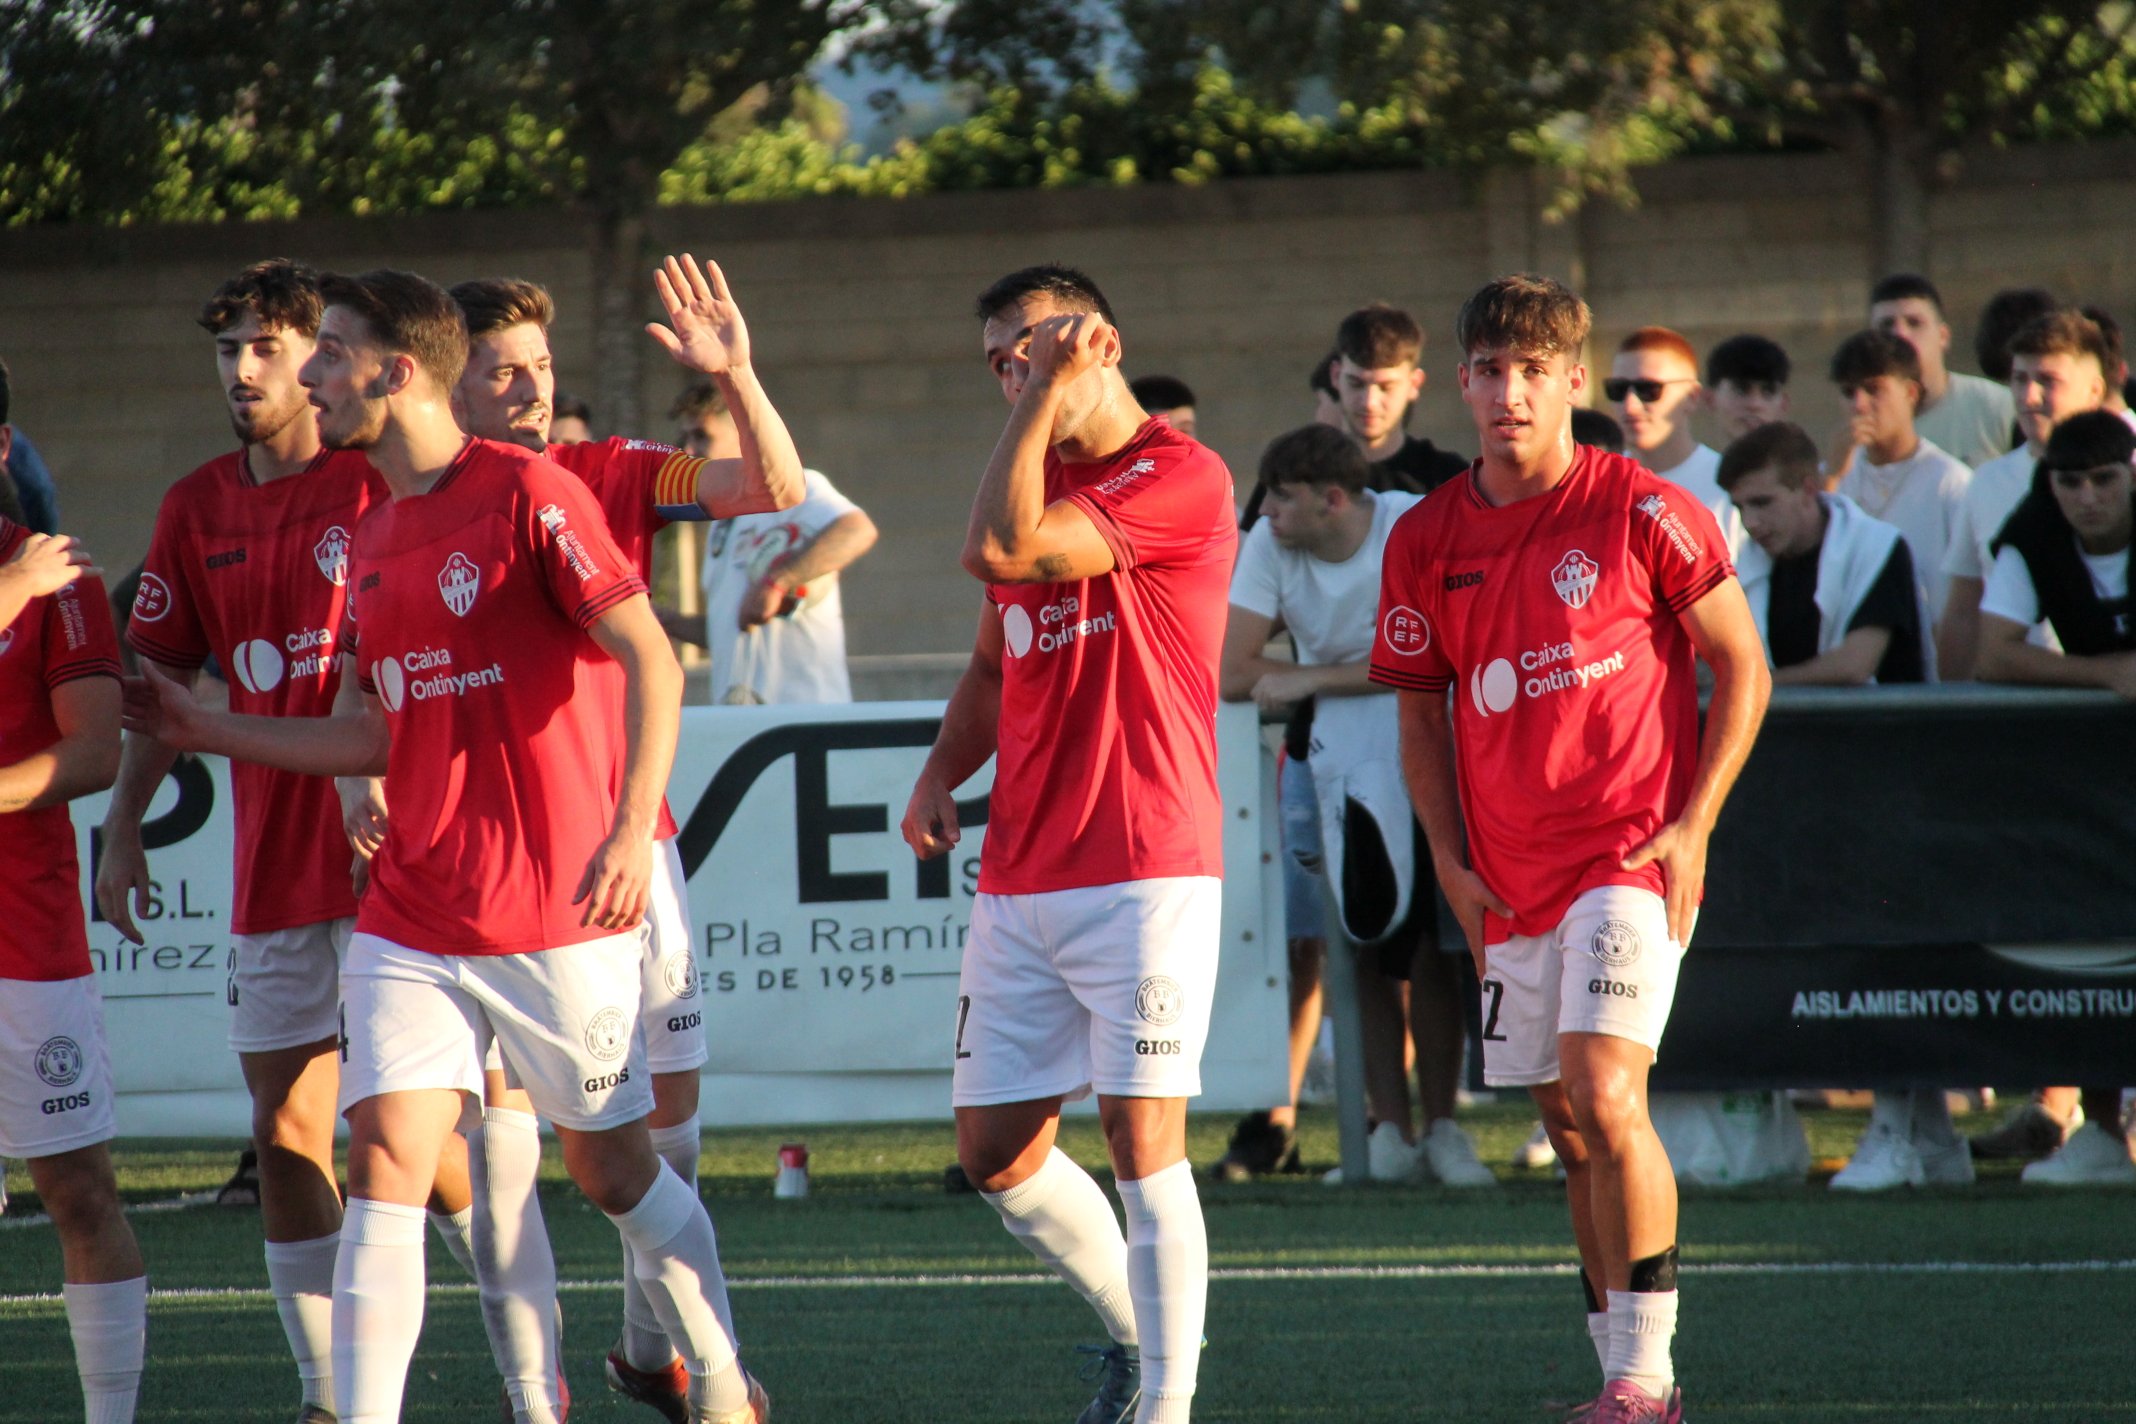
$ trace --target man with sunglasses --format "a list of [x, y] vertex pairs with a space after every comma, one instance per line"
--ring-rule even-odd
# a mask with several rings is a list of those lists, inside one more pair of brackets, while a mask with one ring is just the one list
[[1743, 544], [1742, 524], [1732, 502], [1718, 484], [1719, 453], [1696, 438], [1691, 427], [1692, 416], [1710, 402], [1700, 378], [1697, 354], [1685, 336], [1666, 327], [1646, 326], [1633, 331], [1621, 342], [1603, 386], [1607, 399], [1615, 405], [1633, 458], [1694, 496], [1718, 521], [1731, 558]]

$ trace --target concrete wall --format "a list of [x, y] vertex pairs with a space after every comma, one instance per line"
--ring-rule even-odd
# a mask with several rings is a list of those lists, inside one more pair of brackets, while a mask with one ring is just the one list
[[[1540, 220], [1541, 182], [1504, 173], [1473, 189], [1446, 175], [1389, 173], [1094, 191], [952, 194], [895, 202], [828, 201], [662, 211], [653, 242], [719, 258], [748, 312], [765, 381], [792, 424], [804, 454], [872, 512], [885, 538], [849, 579], [846, 606], [856, 655], [938, 652], [968, 646], [979, 594], [955, 564], [970, 493], [1005, 413], [980, 360], [970, 299], [991, 278], [1028, 261], [1060, 259], [1086, 267], [1104, 284], [1122, 319], [1130, 373], [1176, 372], [1201, 393], [1203, 435], [1248, 483], [1262, 444], [1309, 414], [1304, 378], [1343, 311], [1377, 297], [1410, 307], [1427, 326], [1429, 382], [1415, 428], [1458, 450], [1472, 448], [1446, 337], [1458, 301], [1491, 274], [1532, 267], [1572, 280], [1598, 312], [1597, 352], [1642, 323], [1675, 325], [1702, 348], [1741, 329], [1762, 330], [1785, 343], [1797, 359], [1796, 412], [1823, 425], [1837, 412], [1821, 374], [1828, 350], [1863, 318], [1872, 247], [1864, 176], [1844, 158], [1778, 157], [1691, 160], [1643, 173], [1639, 207], [1595, 206], [1565, 225]], [[65, 521], [117, 572], [143, 553], [158, 496], [171, 480], [229, 444], [197, 303], [241, 263], [280, 252], [332, 267], [409, 266], [443, 282], [503, 271], [547, 282], [561, 309], [554, 339], [565, 389], [591, 389], [587, 227], [575, 214], [521, 212], [162, 229], [0, 231], [0, 350], [14, 370], [16, 420], [40, 442], [61, 481]], [[1978, 154], [1932, 206], [1930, 263], [1959, 324], [1953, 365], [1970, 368], [1970, 317], [1997, 287], [2037, 283], [2136, 315], [2136, 145]], [[648, 348], [646, 409], [664, 412], [680, 374]]]

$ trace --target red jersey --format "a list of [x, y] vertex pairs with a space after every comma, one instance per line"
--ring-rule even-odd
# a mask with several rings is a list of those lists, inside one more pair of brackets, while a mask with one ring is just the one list
[[1086, 514], [1116, 556], [1112, 573], [1073, 582], [988, 585], [1004, 634], [997, 763], [978, 886], [982, 893], [1025, 894], [1170, 876], [1222, 875], [1221, 824], [1215, 733], [1217, 677], [1237, 535], [1231, 476], [1215, 453], [1154, 417], [1102, 464], [1064, 464], [1049, 450], [1045, 462], [1046, 500], [1070, 500]]
[[[126, 635], [136, 651], [158, 663], [194, 670], [213, 655], [228, 681], [231, 710], [250, 715], [329, 716], [338, 685], [335, 640], [345, 606], [349, 537], [368, 506], [384, 498], [384, 486], [365, 458], [357, 452], [324, 451], [302, 473], [264, 483], [254, 481], [243, 450], [213, 460], [173, 485], [162, 501]], [[231, 768], [235, 818], [233, 931], [260, 934], [354, 914], [349, 849], [332, 780], [237, 761]]]
[[[695, 500], [698, 477], [706, 461], [659, 442], [612, 437], [603, 441], [548, 445], [547, 457], [580, 478], [596, 496], [617, 546], [649, 586], [652, 578], [654, 537], [672, 521], [702, 521], [709, 518]], [[661, 840], [674, 836], [678, 829], [664, 797], [655, 836]]]
[[1566, 480], [1544, 495], [1494, 508], [1478, 492], [1474, 473], [1441, 487], [1397, 522], [1386, 549], [1371, 678], [1397, 688], [1438, 694], [1453, 686], [1454, 728], [1463, 811], [1474, 870], [1516, 913], [1511, 921], [1486, 916], [1485, 942], [1552, 932], [1580, 893], [1600, 885], [1633, 885], [1664, 892], [1659, 865], [1624, 872], [1619, 861], [1682, 812], [1697, 767], [1700, 734], [1692, 645], [1677, 616], [1734, 574], [1719, 527], [1694, 495], [1625, 458], [1581, 446]]
[[[105, 589], [99, 580], [84, 577], [53, 594], [33, 599], [0, 633], [0, 767], [43, 752], [62, 739], [53, 704], [53, 689], [80, 678], [121, 676], [117, 645]], [[77, 978], [91, 973], [74, 830], [65, 803], [0, 815], [0, 979], [50, 981]], [[0, 516], [0, 563], [13, 557], [30, 532]]]
[[512, 445], [474, 439], [429, 493], [381, 503], [359, 525], [350, 557], [351, 593], [342, 644], [355, 652], [361, 687], [379, 698], [393, 734], [385, 789], [392, 822], [358, 913], [358, 929], [416, 949], [439, 954], [503, 954], [545, 949], [607, 936], [613, 931], [579, 923], [584, 909], [571, 903], [588, 861], [611, 828], [624, 755], [619, 667], [583, 631], [601, 614], [646, 588], [611, 538], [589, 489], [548, 460]]

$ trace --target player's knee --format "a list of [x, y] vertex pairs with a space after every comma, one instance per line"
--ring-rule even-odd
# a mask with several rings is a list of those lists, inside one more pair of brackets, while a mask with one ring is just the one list
[[32, 1177], [57, 1235], [64, 1241], [91, 1241], [123, 1224], [122, 1208], [110, 1162], [100, 1149], [83, 1149], [34, 1162]]
[[1614, 1158], [1641, 1134], [1650, 1131], [1643, 1095], [1626, 1079], [1617, 1075], [1604, 1075], [1599, 1078], [1568, 1086], [1568, 1094], [1577, 1130], [1591, 1153]]

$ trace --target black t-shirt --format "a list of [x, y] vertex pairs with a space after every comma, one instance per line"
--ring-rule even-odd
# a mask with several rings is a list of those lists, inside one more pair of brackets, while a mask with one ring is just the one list
[[[1917, 683], [1925, 680], [1919, 608], [1915, 594], [1913, 564], [1905, 540], [1896, 541], [1892, 553], [1848, 625], [1846, 633], [1869, 626], [1889, 629], [1892, 639], [1875, 673], [1878, 683]], [[1817, 655], [1820, 615], [1814, 600], [1820, 562], [1821, 544], [1803, 555], [1775, 561], [1770, 581], [1767, 621], [1768, 641], [1774, 666], [1780, 669], [1805, 663]]]

